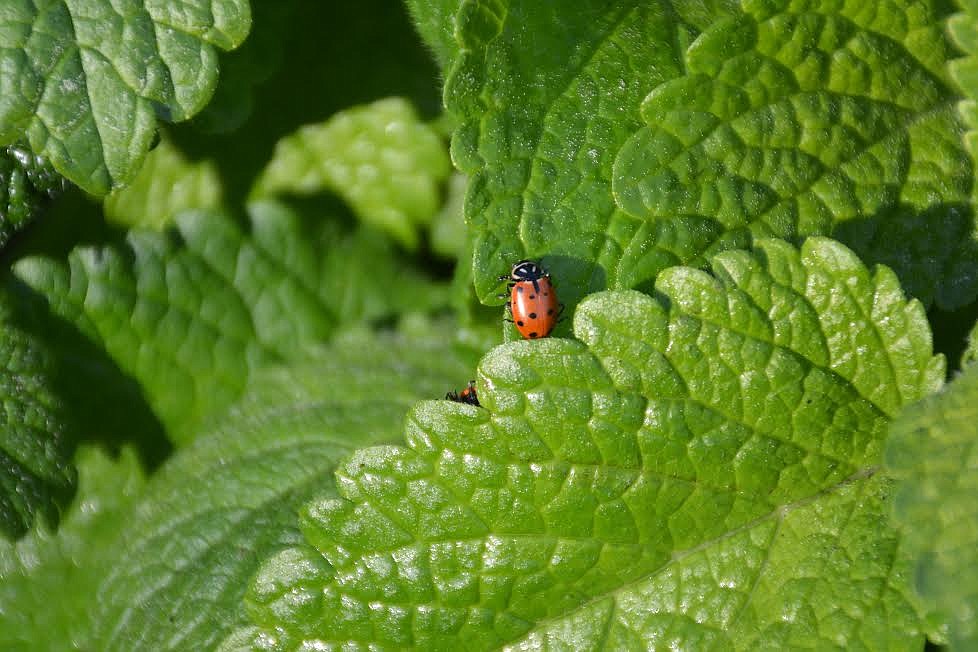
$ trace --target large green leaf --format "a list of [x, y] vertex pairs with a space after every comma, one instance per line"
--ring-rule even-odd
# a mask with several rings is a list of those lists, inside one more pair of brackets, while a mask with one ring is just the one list
[[261, 197], [287, 192], [310, 194], [329, 190], [344, 198], [361, 220], [385, 230], [407, 247], [416, 248], [418, 243], [417, 225], [429, 223], [441, 204], [440, 187], [451, 170], [446, 147], [434, 129], [421, 121], [412, 106], [403, 98], [388, 98], [371, 104], [341, 111], [322, 124], [307, 125], [277, 143], [274, 155], [255, 184], [254, 195]]
[[283, 547], [292, 546], [301, 540], [297, 527], [297, 508], [312, 496], [332, 490], [331, 474], [338, 460], [359, 446], [399, 439], [404, 411], [420, 398], [443, 395], [446, 390], [467, 382], [477, 358], [474, 348], [437, 332], [447, 324], [425, 322], [423, 335], [345, 333], [328, 350], [309, 350], [307, 360], [299, 365], [266, 369], [253, 378], [243, 398], [211, 433], [180, 452], [153, 478], [117, 542], [103, 554], [116, 560], [98, 591], [93, 650], [207, 650], [244, 619], [242, 596], [259, 562]]
[[886, 469], [901, 482], [896, 488], [893, 515], [901, 530], [909, 554], [916, 559], [911, 583], [915, 590], [949, 622], [949, 642], [954, 650], [971, 650], [978, 646], [978, 626], [974, 615], [978, 605], [978, 457], [974, 443], [978, 438], [978, 368], [972, 365], [941, 393], [907, 409], [893, 425], [886, 451]]
[[[408, 268], [384, 239], [363, 231], [349, 233], [331, 220], [305, 224], [294, 212], [279, 204], [268, 202], [251, 205], [249, 229], [242, 229], [226, 216], [209, 212], [183, 213], [175, 219], [175, 229], [165, 233], [132, 231], [124, 247], [80, 248], [71, 253], [66, 264], [47, 258], [31, 258], [17, 262], [16, 274], [45, 298], [54, 314], [77, 327], [141, 384], [148, 400], [174, 442], [185, 442], [197, 435], [203, 419], [228, 407], [240, 394], [253, 370], [271, 363], [305, 356], [308, 347], [328, 340], [338, 322], [385, 318], [404, 311], [443, 305], [447, 298], [447, 286], [433, 284]], [[62, 352], [68, 357], [80, 355], [74, 348]], [[63, 338], [54, 335], [52, 344], [57, 347]]]
[[132, 449], [124, 449], [117, 462], [95, 447], [82, 447], [74, 458], [79, 470], [78, 491], [56, 535], [40, 524], [26, 537], [15, 544], [0, 542], [0, 648], [9, 652], [30, 652], [98, 649], [91, 644], [91, 617], [97, 602], [93, 597], [104, 572], [118, 561], [103, 554], [123, 523], [121, 516], [146, 482]]
[[454, 162], [472, 175], [465, 213], [474, 228], [476, 289], [489, 302], [497, 290], [496, 278], [516, 258], [541, 256], [565, 283], [571, 304], [590, 288], [650, 288], [657, 272], [674, 264], [702, 265], [718, 249], [748, 245], [753, 237], [799, 238], [811, 234], [831, 234], [851, 244], [866, 260], [890, 264], [914, 296], [952, 308], [973, 300], [978, 290], [974, 229], [969, 202], [973, 168], [963, 148], [944, 65], [950, 49], [943, 34], [944, 5], [934, 2], [797, 3], [749, 1], [737, 10], [728, 3], [596, 2], [533, 3], [520, 0], [486, 0], [463, 4], [454, 20], [461, 50], [448, 77], [445, 104], [463, 120], [453, 140]]
[[68, 500], [74, 487], [75, 471], [70, 462], [71, 440], [64, 404], [54, 390], [55, 367], [51, 352], [37, 336], [24, 330], [15, 320], [11, 296], [5, 291], [0, 294], [0, 534], [9, 537], [17, 537], [25, 533], [38, 518], [53, 527], [57, 522], [60, 509]]
[[408, 416], [406, 446], [361, 449], [336, 471], [339, 500], [328, 493], [305, 506], [300, 521], [306, 541], [269, 559], [253, 584], [246, 602], [254, 625], [234, 632], [222, 649], [495, 649], [508, 644], [515, 649], [920, 649], [923, 624], [903, 591], [909, 562], [887, 520], [891, 483], [877, 473], [887, 425], [903, 406], [937, 389], [943, 381], [944, 358], [930, 355], [930, 335], [921, 304], [905, 299], [893, 273], [884, 267], [870, 274], [851, 251], [829, 239], [809, 239], [800, 252], [780, 241], [763, 241], [756, 255], [734, 250], [714, 258], [714, 276], [689, 268], [671, 268], [658, 276], [656, 299], [634, 291], [597, 293], [580, 304], [573, 323], [578, 341], [554, 338], [505, 344], [484, 357], [478, 373], [481, 407], [423, 401]]
[[26, 138], [35, 152], [46, 156], [60, 173], [89, 192], [100, 195], [133, 178], [154, 138], [157, 117], [172, 121], [184, 120], [198, 112], [212, 95], [218, 77], [217, 48], [232, 49], [244, 40], [251, 24], [248, 0], [190, 0], [174, 3], [151, 0], [136, 0], [123, 5], [107, 0], [16, 0], [5, 3], [0, 18], [0, 143], [9, 144]]

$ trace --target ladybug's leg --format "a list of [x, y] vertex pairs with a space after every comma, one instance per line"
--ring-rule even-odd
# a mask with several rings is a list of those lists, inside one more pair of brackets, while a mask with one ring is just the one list
[[559, 302], [558, 307], [559, 305], [558, 310], [555, 322], [559, 322], [563, 320], [562, 316], [565, 308], [565, 304]]

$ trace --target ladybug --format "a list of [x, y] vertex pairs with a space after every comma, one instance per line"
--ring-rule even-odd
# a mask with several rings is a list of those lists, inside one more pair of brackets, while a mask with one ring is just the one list
[[480, 406], [476, 391], [475, 381], [471, 380], [466, 388], [459, 392], [452, 391], [447, 393], [445, 399], [460, 403], [464, 403], [476, 406]]
[[523, 338], [532, 339], [549, 336], [563, 311], [563, 305], [558, 302], [557, 295], [548, 273], [535, 262], [528, 260], [521, 260], [513, 266], [509, 276], [501, 276], [498, 280], [507, 280], [509, 291], [509, 309], [512, 319]]

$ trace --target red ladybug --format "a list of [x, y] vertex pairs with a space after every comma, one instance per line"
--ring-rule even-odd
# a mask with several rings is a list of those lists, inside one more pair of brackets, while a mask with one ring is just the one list
[[535, 262], [528, 260], [522, 260], [514, 265], [509, 276], [501, 276], [499, 280], [509, 280], [509, 309], [517, 329], [525, 339], [534, 339], [549, 336], [563, 310], [563, 305], [559, 303], [548, 273]]
[[459, 392], [452, 391], [447, 393], [445, 399], [460, 403], [464, 403], [476, 406], [480, 406], [476, 391], [475, 381], [471, 380], [466, 388]]

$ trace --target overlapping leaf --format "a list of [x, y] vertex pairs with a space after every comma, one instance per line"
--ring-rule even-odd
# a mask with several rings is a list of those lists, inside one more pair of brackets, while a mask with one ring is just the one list
[[198, 112], [211, 96], [218, 76], [217, 48], [232, 49], [243, 41], [251, 24], [248, 0], [192, 0], [178, 4], [145, 0], [120, 5], [104, 0], [57, 0], [43, 3], [25, 2], [5, 3], [0, 26], [0, 143], [9, 144], [26, 138], [34, 151], [47, 157], [57, 171], [90, 193], [101, 195], [132, 178], [139, 167], [154, 137], [157, 117], [179, 122]]
[[343, 111], [321, 124], [304, 126], [296, 133], [280, 141], [272, 159], [256, 183], [255, 195], [266, 196], [287, 191], [310, 193], [331, 190], [344, 198], [361, 219], [388, 232], [403, 244], [412, 248], [418, 245], [417, 225], [429, 222], [440, 206], [440, 184], [449, 176], [450, 164], [445, 146], [434, 129], [420, 121], [411, 105], [401, 98], [390, 98]]
[[63, 403], [54, 390], [54, 368], [51, 353], [36, 336], [23, 330], [14, 320], [11, 297], [4, 291], [0, 296], [0, 534], [12, 538], [22, 536], [39, 517], [49, 526], [57, 525], [60, 509], [68, 500], [74, 487], [75, 471], [70, 461], [72, 443]]
[[28, 652], [97, 649], [91, 643], [91, 617], [97, 602], [93, 597], [104, 574], [117, 560], [104, 554], [106, 545], [116, 537], [122, 523], [121, 516], [146, 482], [132, 449], [124, 449], [118, 460], [113, 460], [97, 448], [83, 447], [74, 458], [79, 470], [79, 489], [56, 535], [40, 523], [31, 534], [15, 544], [0, 543], [0, 648], [10, 652]]
[[70, 254], [67, 265], [50, 259], [35, 258], [18, 261], [16, 274], [45, 298], [54, 314], [77, 327], [141, 384], [147, 399], [175, 442], [185, 442], [194, 437], [205, 417], [229, 406], [241, 393], [252, 370], [277, 361], [303, 356], [309, 346], [325, 342], [339, 322], [386, 317], [408, 310], [431, 308], [445, 302], [446, 290], [406, 268], [384, 239], [362, 232], [347, 233], [333, 222], [304, 223], [291, 211], [276, 203], [259, 203], [250, 207], [250, 228], [245, 231], [224, 215], [205, 212], [184, 213], [175, 219], [175, 229], [164, 233], [132, 231], [124, 247], [81, 248]]
[[244, 619], [241, 597], [259, 562], [279, 549], [298, 543], [297, 508], [315, 494], [332, 491], [332, 472], [338, 460], [348, 455], [355, 447], [394, 440], [407, 407], [422, 397], [442, 396], [447, 389], [465, 384], [478, 358], [474, 348], [457, 338], [437, 332], [448, 324], [424, 322], [424, 335], [370, 335], [361, 331], [342, 335], [328, 350], [309, 350], [304, 364], [266, 369], [254, 377], [241, 401], [212, 433], [177, 454], [151, 481], [118, 541], [105, 553], [117, 560], [100, 587], [94, 613], [96, 650], [206, 650]]
[[960, 144], [952, 94], [945, 82], [944, 63], [949, 52], [937, 7], [876, 3], [847, 6], [796, 6], [785, 3], [748, 3], [745, 12], [712, 25], [685, 51], [685, 76], [657, 87], [643, 103], [642, 113], [649, 126], [632, 136], [616, 160], [614, 191], [621, 206], [632, 215], [647, 221], [671, 220], [688, 241], [707, 232], [706, 251], [746, 242], [751, 235], [787, 237], [832, 232], [856, 248], [865, 260], [891, 265], [914, 296], [954, 308], [972, 300], [978, 287], [973, 220], [967, 206], [973, 170]]
[[[477, 293], [482, 300], [492, 299], [498, 290], [497, 276], [508, 271], [508, 264], [522, 257], [549, 254], [557, 258], [546, 262], [568, 290], [564, 299], [572, 304], [589, 288], [620, 287], [613, 264], [637, 223], [616, 206], [611, 191], [612, 169], [617, 151], [640, 126], [639, 104], [653, 87], [682, 73], [682, 44], [691, 38], [689, 29], [666, 3], [631, 2], [611, 4], [599, 1], [540, 3], [500, 0], [463, 3], [455, 19], [460, 51], [446, 80], [445, 104], [462, 121], [451, 143], [454, 163], [471, 177], [465, 211], [475, 237], [473, 265]], [[667, 262], [681, 262], [690, 256], [672, 257]]]
[[901, 527], [908, 552], [916, 561], [910, 584], [949, 621], [949, 641], [953, 650], [971, 650], [978, 644], [978, 628], [974, 616], [978, 603], [978, 457], [975, 444], [978, 439], [978, 368], [972, 365], [941, 393], [907, 409], [893, 425], [886, 452], [886, 469], [899, 480], [893, 511], [895, 520]]
[[420, 403], [407, 418], [407, 447], [377, 447], [359, 451], [336, 472], [340, 499], [327, 494], [304, 507], [301, 523], [306, 542], [272, 557], [254, 582], [247, 601], [253, 625], [226, 638], [223, 650], [367, 647], [374, 649], [645, 649], [753, 649], [763, 644], [780, 649], [919, 649], [923, 640], [919, 618], [904, 591], [908, 561], [886, 519], [890, 483], [877, 474], [886, 426], [903, 405], [935, 390], [943, 381], [944, 359], [930, 354], [930, 335], [920, 303], [906, 301], [893, 273], [884, 267], [870, 274], [851, 251], [830, 240], [811, 239], [800, 252], [779, 241], [764, 241], [756, 253], [727, 252], [714, 259], [714, 276], [689, 268], [670, 268], [657, 279], [658, 299], [631, 291], [591, 295], [577, 308], [574, 340], [521, 341], [500, 346], [483, 359], [479, 371], [480, 408], [437, 402]]
[[455, 163], [473, 175], [465, 211], [476, 232], [474, 267], [479, 297], [489, 301], [508, 260], [542, 256], [579, 295], [587, 288], [649, 288], [657, 272], [674, 263], [700, 265], [715, 251], [749, 244], [752, 237], [795, 237], [834, 233], [870, 261], [890, 264], [914, 296], [952, 308], [971, 301], [978, 291], [974, 226], [968, 199], [973, 180], [972, 166], [962, 146], [944, 64], [950, 50], [943, 33], [942, 7], [934, 3], [791, 4], [786, 2], [708, 3], [529, 3], [513, 0], [464, 3], [455, 18], [461, 50], [447, 83], [446, 104], [464, 120], [453, 141]]

